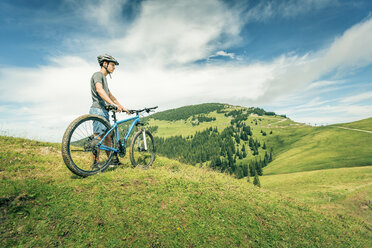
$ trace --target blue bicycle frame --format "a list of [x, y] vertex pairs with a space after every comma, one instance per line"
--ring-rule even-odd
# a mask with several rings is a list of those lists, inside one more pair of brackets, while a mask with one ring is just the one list
[[140, 123], [140, 117], [137, 113], [137, 116], [135, 117], [130, 118], [122, 120], [117, 122], [115, 121], [111, 129], [106, 133], [102, 139], [97, 145], [98, 146], [100, 150], [110, 151], [119, 152], [119, 150], [115, 148], [109, 147], [102, 144], [102, 143], [105, 139], [109, 133], [111, 133], [115, 128], [116, 134], [116, 139], [119, 144], [120, 141], [118, 129], [118, 125], [122, 124], [122, 123], [134, 120], [129, 128], [129, 129], [126, 135], [123, 139], [123, 142], [120, 144], [124, 147], [126, 142], [128, 139], [135, 125], [136, 127], [137, 123]]

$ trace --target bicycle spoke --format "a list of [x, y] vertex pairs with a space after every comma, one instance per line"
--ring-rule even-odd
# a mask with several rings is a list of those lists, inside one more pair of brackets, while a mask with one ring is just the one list
[[139, 131], [135, 136], [132, 142], [130, 155], [131, 157], [131, 161], [134, 166], [138, 166], [144, 168], [148, 168], [152, 163], [155, 157], [155, 146], [153, 138], [151, 134], [147, 131], [144, 134], [144, 131]]
[[[105, 168], [109, 161], [111, 155], [114, 151], [100, 150], [97, 145], [106, 133], [102, 132], [99, 134], [94, 133], [94, 125], [99, 125], [109, 131], [109, 126], [103, 122], [100, 122], [100, 119], [91, 117], [93, 118], [85, 120], [75, 127], [75, 128], [71, 134], [69, 151], [71, 159], [77, 168], [83, 171], [101, 170], [97, 167]], [[102, 141], [102, 145], [103, 145], [111, 149], [115, 148], [113, 139], [111, 139], [111, 133]], [[92, 166], [99, 161], [100, 163], [98, 167]]]

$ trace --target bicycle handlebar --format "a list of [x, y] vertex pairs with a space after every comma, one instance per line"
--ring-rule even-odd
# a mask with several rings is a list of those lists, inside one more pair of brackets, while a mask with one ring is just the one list
[[152, 111], [151, 110], [158, 108], [158, 106], [156, 106], [154, 107], [141, 109], [139, 110], [129, 110], [130, 113], [133, 114], [135, 113], [138, 114], [145, 111], [148, 113]]
[[[129, 110], [130, 115], [131, 114], [135, 114], [134, 113], [138, 114], [145, 111], [148, 113], [152, 111], [151, 110], [158, 108], [158, 106], [157, 106], [154, 107], [141, 109], [139, 110]], [[105, 108], [106, 110], [111, 111], [116, 111], [117, 109], [117, 107], [113, 105], [106, 105]]]

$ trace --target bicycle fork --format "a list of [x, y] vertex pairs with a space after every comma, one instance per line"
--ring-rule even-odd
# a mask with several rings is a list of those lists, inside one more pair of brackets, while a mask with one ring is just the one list
[[[144, 145], [143, 143], [144, 147], [144, 151], [147, 151], [148, 149], [147, 147], [146, 134], [145, 135], [146, 131], [144, 130], [142, 130], [143, 141]], [[140, 152], [142, 149], [140, 139], [138, 139], [138, 148]]]

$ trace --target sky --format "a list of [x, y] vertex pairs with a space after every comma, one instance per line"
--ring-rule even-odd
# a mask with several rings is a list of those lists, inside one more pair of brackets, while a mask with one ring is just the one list
[[[88, 113], [92, 102], [90, 94], [90, 79], [93, 73], [99, 70], [96, 56], [106, 53], [115, 57], [120, 64], [108, 81], [110, 92], [128, 109], [159, 106], [159, 111], [200, 103], [215, 102], [249, 107], [253, 106], [286, 115], [294, 121], [310, 124], [328, 124], [349, 122], [372, 117], [372, 0], [353, 1], [333, 0], [202, 0], [147, 0], [57, 0], [53, 1], [33, 0], [1, 0], [0, 8], [0, 135], [9, 135], [47, 141], [60, 142], [64, 132], [70, 122], [79, 116]], [[126, 114], [120, 114], [119, 118], [126, 118]]]

